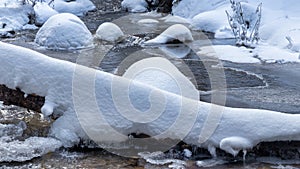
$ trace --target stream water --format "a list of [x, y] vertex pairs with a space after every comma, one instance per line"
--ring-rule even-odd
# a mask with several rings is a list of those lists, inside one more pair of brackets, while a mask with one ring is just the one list
[[[102, 3], [95, 1], [98, 8], [102, 10], [90, 12], [89, 15], [82, 18], [93, 34], [100, 23], [108, 21], [112, 21], [119, 25], [124, 32], [129, 35], [120, 43], [113, 45], [95, 41], [95, 48], [78, 51], [52, 51], [41, 48], [34, 44], [34, 39], [36, 30], [30, 30], [19, 33], [16, 37], [7, 39], [0, 40], [32, 49], [52, 57], [76, 63], [80, 59], [82, 64], [98, 69], [118, 75], [122, 75], [128, 66], [140, 59], [159, 55], [165, 57], [169, 60], [180, 70], [184, 70], [187, 66], [191, 72], [182, 71], [198, 88], [201, 92], [200, 100], [211, 102], [211, 84], [215, 82], [210, 79], [204, 64], [214, 68], [212, 71], [218, 72], [221, 68], [218, 62], [196, 55], [194, 51], [188, 46], [183, 44], [141, 47], [140, 42], [153, 37], [161, 32], [174, 23], [166, 23], [159, 19], [164, 17], [155, 13], [147, 14], [130, 14], [119, 11], [119, 7], [113, 8], [104, 8]], [[234, 158], [226, 156], [215, 159], [211, 159], [206, 150], [200, 150], [186, 145], [165, 154], [147, 155], [143, 155], [139, 158], [127, 158], [114, 155], [102, 149], [93, 149], [78, 147], [70, 149], [60, 149], [56, 151], [26, 162], [0, 162], [0, 168], [183, 168], [195, 168], [200, 167], [213, 168], [300, 168], [299, 150], [300, 144], [295, 143], [298, 147], [298, 152], [289, 153], [291, 157], [285, 157], [273, 155], [266, 156], [260, 156], [248, 155], [245, 161], [240, 157]], [[295, 63], [281, 64], [238, 64], [227, 62], [222, 62], [224, 71], [226, 78], [226, 94], [227, 98], [225, 106], [252, 108], [260, 108], [289, 113], [300, 113], [300, 65]], [[23, 134], [13, 137], [19, 137], [18, 139], [23, 139], [35, 136], [46, 136], [50, 123], [44, 120], [40, 114], [21, 108], [14, 106], [2, 106], [0, 102], [0, 123], [5, 124], [14, 124], [18, 130], [22, 130]], [[198, 32], [193, 31], [194, 37], [198, 37], [199, 45], [210, 43], [215, 44], [234, 44], [234, 40], [230, 39], [224, 40], [213, 39], [211, 35], [207, 33], [205, 37], [200, 36]], [[149, 18], [160, 20], [158, 24], [154, 25], [149, 24], [136, 26], [135, 23], [139, 20]], [[189, 158], [182, 150], [183, 148], [192, 150], [193, 156]], [[95, 62], [85, 61], [81, 59], [88, 55], [92, 55]], [[109, 13], [102, 12], [108, 9], [115, 12]], [[142, 51], [142, 55], [137, 56], [135, 53]], [[20, 121], [24, 121], [27, 125], [25, 128]], [[216, 76], [222, 76], [222, 74], [215, 73]], [[14, 131], [11, 135], [15, 135]]]

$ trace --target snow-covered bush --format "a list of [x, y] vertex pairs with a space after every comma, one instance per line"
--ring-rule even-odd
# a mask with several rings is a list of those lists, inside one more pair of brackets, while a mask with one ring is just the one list
[[102, 24], [98, 27], [98, 28], [95, 35], [97, 39], [102, 40], [109, 42], [114, 42], [120, 40], [124, 35], [124, 34], [120, 28], [115, 24], [110, 22], [106, 22]]
[[58, 14], [53, 16], [47, 20], [45, 24], [41, 27], [36, 36], [35, 41], [36, 43], [49, 49], [60, 50], [76, 49], [88, 47], [92, 46], [93, 42], [93, 38], [92, 35], [84, 23], [76, 16], [72, 14], [67, 13]]
[[261, 20], [261, 9], [262, 3], [258, 5], [259, 6], [255, 9], [252, 5], [246, 4], [248, 3], [237, 2], [234, 0], [230, 0], [233, 13], [232, 12], [231, 16], [227, 10], [226, 12], [230, 26], [234, 35], [235, 36], [237, 45], [250, 46], [255, 42], [258, 42], [260, 38], [259, 35], [259, 28]]

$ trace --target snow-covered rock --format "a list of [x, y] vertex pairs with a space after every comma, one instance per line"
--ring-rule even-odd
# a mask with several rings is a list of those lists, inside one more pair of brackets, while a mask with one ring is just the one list
[[14, 5], [10, 5], [6, 7], [4, 6], [0, 6], [0, 36], [8, 36], [10, 35], [9, 31], [10, 32], [18, 31], [22, 29], [24, 25], [28, 24], [29, 20], [29, 16], [32, 12], [32, 8], [31, 7], [26, 5], [23, 6], [15, 4]]
[[146, 1], [144, 0], [123, 0], [121, 4], [123, 9], [127, 10], [131, 12], [146, 12], [147, 10], [148, 5]]
[[[54, 1], [52, 4], [53, 7], [57, 12], [62, 13], [70, 13], [74, 14], [78, 16], [82, 16], [86, 14], [89, 11], [95, 10], [96, 8], [94, 4], [89, 0], [78, 0], [72, 1], [58, 0], [54, 0]], [[49, 1], [51, 0], [47, 0]]]
[[161, 44], [171, 42], [175, 40], [178, 40], [182, 42], [189, 42], [193, 41], [193, 37], [191, 31], [185, 26], [181, 24], [176, 24], [174, 25], [173, 25], [168, 28], [158, 36], [157, 37], [146, 42], [144, 43], [147, 44]]
[[35, 18], [35, 24], [37, 25], [41, 25], [45, 23], [51, 16], [58, 14], [58, 12], [56, 11], [47, 4], [48, 3], [42, 2], [42, 3], [40, 2], [36, 2], [38, 3], [34, 6]]
[[49, 49], [60, 50], [77, 49], [89, 47], [93, 45], [93, 39], [92, 35], [88, 29], [82, 21], [75, 15], [66, 13], [61, 13], [63, 14], [58, 14], [53, 16], [47, 20], [45, 24], [41, 27], [36, 36], [35, 41], [38, 44]]
[[[289, 114], [265, 110], [223, 107], [187, 98], [132, 80], [68, 62], [51, 58], [31, 50], [0, 42], [0, 84], [4, 84], [8, 87], [13, 89], [17, 87], [28, 94], [33, 93], [45, 97], [46, 101], [44, 107], [48, 107], [46, 114], [63, 114], [51, 126], [51, 135], [58, 138], [66, 147], [78, 143], [79, 139], [94, 139], [98, 142], [118, 142], [128, 140], [128, 133], [144, 133], [158, 139], [170, 138], [175, 139], [183, 139], [186, 143], [208, 148], [211, 153], [215, 156], [215, 148], [218, 147], [234, 155], [240, 150], [245, 150], [263, 141], [277, 141], [300, 140], [300, 114]], [[145, 117], [139, 120], [148, 120], [148, 109], [163, 108], [158, 118], [150, 122], [141, 123], [127, 118], [126, 113], [133, 116]], [[214, 115], [211, 120], [209, 115]], [[126, 102], [130, 97], [130, 103]], [[161, 134], [168, 130], [167, 134]]]
[[110, 42], [115, 42], [119, 40], [123, 37], [124, 37], [124, 33], [122, 31], [119, 27], [119, 26], [113, 23], [109, 22], [104, 22], [106, 23], [101, 24], [98, 28], [96, 32], [96, 38], [102, 40]]

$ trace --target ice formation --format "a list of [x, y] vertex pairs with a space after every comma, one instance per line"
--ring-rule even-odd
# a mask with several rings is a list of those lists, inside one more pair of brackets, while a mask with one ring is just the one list
[[53, 16], [47, 20], [45, 24], [41, 27], [36, 36], [35, 41], [39, 45], [49, 49], [60, 50], [78, 49], [82, 48], [91, 47], [93, 44], [93, 39], [92, 35], [88, 29], [82, 21], [76, 16], [72, 14], [67, 13], [58, 14]]

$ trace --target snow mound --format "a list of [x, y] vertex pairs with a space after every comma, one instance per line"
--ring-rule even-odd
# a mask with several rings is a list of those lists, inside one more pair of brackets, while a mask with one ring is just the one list
[[35, 24], [37, 25], [41, 25], [45, 23], [51, 16], [58, 14], [59, 13], [52, 8], [46, 3], [42, 2], [43, 3], [39, 2], [36, 2], [38, 3], [34, 6], [35, 18], [36, 16], [35, 20]]
[[115, 24], [110, 22], [106, 22], [102, 24], [98, 27], [98, 28], [96, 32], [96, 38], [102, 40], [110, 42], [115, 42], [119, 40], [123, 37], [124, 37], [124, 34], [120, 28]]
[[186, 24], [190, 23], [188, 20], [179, 16], [168, 15], [168, 16], [162, 18], [159, 20], [162, 20], [167, 23], [177, 23]]
[[0, 151], [0, 162], [9, 162], [14, 161], [21, 162], [30, 160], [36, 157], [39, 157], [50, 152], [54, 151], [62, 146], [62, 143], [56, 139], [52, 138], [35, 137], [31, 137], [23, 141], [14, 141], [8, 142], [4, 141], [0, 141], [1, 146]]
[[162, 44], [174, 41], [174, 40], [178, 40], [182, 42], [188, 42], [193, 41], [193, 39], [191, 31], [185, 26], [181, 24], [175, 24], [166, 29], [165, 31], [155, 38], [144, 43], [147, 44]]
[[148, 5], [146, 1], [144, 0], [123, 0], [121, 4], [122, 8], [131, 12], [146, 12], [147, 10]]
[[41, 27], [36, 36], [35, 41], [36, 43], [49, 49], [59, 50], [78, 49], [92, 46], [93, 40], [92, 34], [89, 31], [83, 22], [75, 15], [66, 13], [61, 13], [63, 14], [58, 14], [51, 17], [47, 20], [45, 24]]
[[215, 45], [211, 46], [207, 46], [201, 47], [199, 52], [196, 53], [199, 55], [204, 55], [210, 57], [214, 57], [219, 59], [237, 63], [260, 63], [260, 60], [257, 59], [252, 56], [256, 55], [252, 53], [251, 49], [248, 49], [244, 47], [239, 47], [227, 45]]
[[12, 36], [14, 32], [22, 29], [24, 25], [26, 25], [29, 21], [29, 17], [28, 17], [31, 12], [31, 7], [29, 6], [23, 6], [17, 5], [19, 6], [7, 7], [0, 7], [0, 36]]
[[60, 13], [71, 13], [78, 16], [82, 16], [86, 14], [89, 11], [95, 10], [96, 8], [94, 4], [89, 0], [78, 0], [72, 1], [74, 0], [69, 1], [63, 0], [54, 0], [53, 4], [54, 10], [55, 10]]

